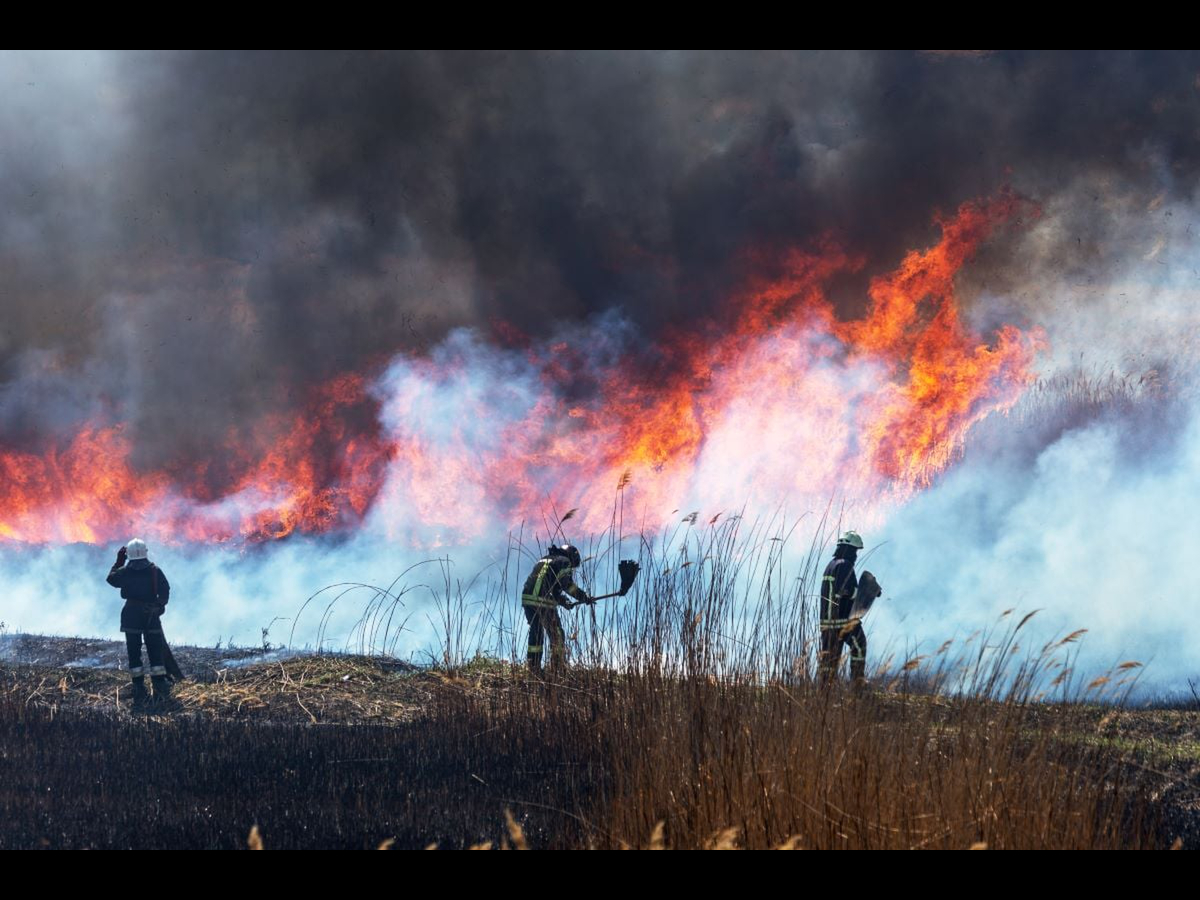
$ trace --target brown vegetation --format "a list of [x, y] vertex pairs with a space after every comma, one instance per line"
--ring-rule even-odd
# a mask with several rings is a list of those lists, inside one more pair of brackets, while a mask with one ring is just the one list
[[[480, 614], [452, 579], [435, 602], [447, 635], [439, 667], [418, 669], [379, 657], [300, 656], [221, 669], [177, 689], [184, 709], [169, 716], [130, 716], [124, 703], [128, 680], [117, 670], [16, 665], [0, 669], [0, 848], [29, 847], [361, 847], [840, 848], [1142, 848], [1193, 840], [1197, 749], [1196, 713], [1131, 710], [1118, 704], [1139, 667], [1133, 662], [1079, 681], [1070, 672], [1076, 633], [1028, 651], [1019, 648], [1030, 618], [1005, 617], [994, 632], [875, 666], [870, 686], [822, 685], [814, 678], [813, 592], [826, 548], [815, 538], [795, 571], [785, 571], [782, 548], [790, 534], [742, 524], [736, 515], [700, 526], [689, 515], [682, 534], [641, 544], [644, 578], [626, 599], [575, 611], [571, 668], [537, 680], [513, 662], [477, 654], [481, 619], [518, 660], [525, 633], [503, 578]], [[621, 556], [616, 540], [591, 548], [592, 584]], [[359, 632], [370, 635], [392, 613], [387, 594], [373, 600]], [[1144, 739], [1172, 716], [1175, 733], [1169, 747]]]

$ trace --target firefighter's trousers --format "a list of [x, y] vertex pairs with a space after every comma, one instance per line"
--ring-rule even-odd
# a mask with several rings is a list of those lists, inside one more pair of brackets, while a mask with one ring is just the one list
[[[162, 632], [153, 632], [127, 631], [126, 635], [130, 674], [135, 681], [140, 681], [146, 673], [155, 678], [166, 676], [165, 659], [165, 641]], [[142, 662], [141, 645], [144, 637], [150, 665], [144, 668]]]
[[850, 620], [844, 622], [839, 620], [832, 624], [821, 623], [821, 642], [819, 662], [819, 671], [821, 679], [826, 682], [834, 680], [838, 671], [843, 643], [848, 647], [850, 654], [850, 670], [851, 678], [856, 681], [865, 678], [865, 665], [867, 641], [860, 621]]
[[541, 672], [544, 639], [547, 634], [550, 640], [550, 669], [555, 670], [561, 668], [566, 660], [565, 634], [556, 607], [524, 603], [523, 607], [529, 626], [527, 653], [528, 666], [532, 672]]

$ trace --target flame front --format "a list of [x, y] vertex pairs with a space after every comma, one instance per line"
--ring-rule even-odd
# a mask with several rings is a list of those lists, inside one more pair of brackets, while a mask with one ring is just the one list
[[269, 418], [218, 447], [221, 463], [196, 471], [136, 471], [132, 461], [136, 438], [125, 423], [86, 423], [65, 446], [0, 450], [0, 539], [31, 543], [112, 542], [136, 532], [161, 540], [193, 542], [278, 539], [293, 533], [345, 532], [375, 521], [391, 536], [427, 546], [470, 542], [496, 526], [541, 522], [578, 507], [577, 530], [594, 533], [606, 528], [618, 512], [639, 527], [658, 528], [692, 503], [709, 512], [850, 500], [866, 515], [909, 497], [950, 465], [974, 422], [1012, 405], [1027, 385], [1042, 336], [1005, 325], [988, 344], [964, 325], [954, 291], [954, 276], [984, 240], [1019, 209], [1021, 202], [1008, 194], [963, 206], [940, 224], [943, 236], [933, 248], [909, 253], [896, 271], [870, 282], [868, 312], [862, 320], [838, 322], [824, 289], [830, 278], [865, 264], [828, 240], [814, 252], [789, 254], [783, 277], [750, 279], [720, 314], [628, 352], [599, 355], [585, 336], [530, 341], [525, 350], [503, 349], [461, 335], [424, 357], [400, 357], [374, 385], [363, 375], [347, 375], [323, 387], [295, 419]]
[[[88, 424], [62, 449], [52, 447], [40, 453], [0, 452], [0, 472], [4, 487], [0, 497], [0, 539], [39, 544], [122, 542], [135, 533], [172, 543], [276, 540], [296, 532], [321, 533], [355, 526], [362, 519], [382, 484], [390, 449], [374, 429], [352, 434], [347, 430], [348, 413], [370, 404], [361, 376], [345, 376], [322, 387], [304, 412], [290, 420], [271, 419], [257, 423], [256, 430], [272, 437], [266, 453], [252, 455], [245, 440], [233, 433], [215, 452], [213, 462], [187, 477], [160, 471], [139, 471], [132, 462], [134, 447], [129, 426]], [[224, 473], [215, 492], [211, 485], [218, 466]]]

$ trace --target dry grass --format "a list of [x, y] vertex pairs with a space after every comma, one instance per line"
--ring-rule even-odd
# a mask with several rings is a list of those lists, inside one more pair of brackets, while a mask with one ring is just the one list
[[[872, 688], [857, 692], [842, 684], [827, 689], [814, 682], [815, 596], [831, 530], [821, 521], [803, 552], [784, 554], [796, 531], [771, 523], [744, 524], [736, 515], [702, 525], [689, 513], [676, 534], [638, 540], [644, 578], [626, 600], [577, 612], [571, 626], [573, 669], [550, 677], [543, 686], [480, 693], [438, 694], [424, 713], [444, 734], [477, 722], [497, 747], [541, 773], [554, 766], [579, 801], [570, 804], [538, 794], [503, 797], [505, 805], [526, 816], [557, 803], [570, 846], [643, 846], [706, 847], [908, 848], [1139, 847], [1163, 843], [1160, 810], [1150, 797], [1163, 783], [1129, 747], [1091, 739], [1098, 701], [1119, 703], [1139, 668], [1132, 662], [1084, 682], [1071, 672], [1071, 652], [1082, 631], [1023, 653], [1016, 642], [1032, 615], [1013, 616], [955, 649], [949, 642], [927, 657], [893, 660], [875, 668]], [[613, 534], [589, 548], [589, 583], [599, 585], [625, 551]], [[524, 632], [519, 621], [508, 631], [510, 659], [519, 659]], [[441, 608], [463, 611], [465, 600], [447, 593]], [[487, 621], [503, 622], [503, 611], [484, 608]]]
[[[1077, 633], [1023, 655], [1014, 649], [1029, 616], [1003, 619], [995, 634], [877, 667], [866, 690], [815, 682], [813, 598], [826, 551], [823, 528], [789, 567], [783, 549], [795, 532], [729, 517], [704, 525], [690, 515], [677, 534], [639, 543], [644, 577], [627, 598], [574, 613], [571, 668], [540, 681], [516, 665], [525, 631], [504, 578], [489, 588], [494, 605], [473, 608], [464, 589], [450, 578], [436, 603], [448, 630], [441, 668], [411, 671], [367, 657], [301, 657], [239, 668], [179, 689], [184, 711], [168, 717], [132, 718], [113, 702], [124, 681], [120, 673], [23, 667], [7, 670], [0, 700], [0, 749], [10, 774], [0, 792], [0, 846], [245, 847], [249, 830], [267, 848], [331, 847], [564, 848], [1134, 848], [1170, 845], [1181, 833], [1163, 819], [1162, 791], [1170, 778], [1122, 724], [1129, 711], [1082, 702], [1113, 695], [1138, 668], [1132, 665], [1083, 680], [1064, 676]], [[614, 536], [590, 549], [590, 584], [600, 583], [626, 549]], [[474, 655], [506, 647], [508, 663]]]
[[[284, 660], [221, 669], [205, 680], [187, 680], [175, 686], [174, 695], [181, 703], [180, 715], [227, 719], [253, 719], [276, 722], [385, 724], [413, 720], [435, 685], [446, 681], [447, 675], [370, 658], [331, 656], [298, 656]], [[38, 703], [61, 711], [84, 710], [125, 714], [131, 695], [128, 675], [116, 669], [95, 669], [79, 667], [20, 666], [1, 669], [0, 688], [28, 703]]]
[[[1153, 842], [1150, 815], [1137, 790], [1136, 773], [1108, 748], [1060, 741], [1056, 729], [1073, 727], [1070, 714], [1060, 714], [1051, 728], [1040, 727], [1020, 704], [824, 689], [809, 684], [764, 686], [751, 683], [665, 680], [657, 676], [578, 672], [538, 693], [510, 692], [486, 699], [466, 694], [429, 713], [446, 730], [483, 712], [490, 737], [547, 767], [545, 747], [561, 748], [558, 767], [578, 765], [582, 784], [604, 788], [576, 822], [577, 844], [607, 847], [637, 846], [650, 834], [653, 844], [694, 848], [718, 846], [836, 848], [961, 848], [983, 841], [993, 848], [1143, 846]], [[506, 797], [522, 813], [544, 802], [541, 797]]]
[[[72, 698], [73, 686], [40, 672], [40, 693], [28, 692], [30, 669], [11, 677], [0, 704], [3, 752], [13, 774], [0, 794], [0, 846], [186, 846], [242, 847], [253, 823], [266, 847], [379, 847], [468, 846], [704, 848], [964, 847], [1137, 847], [1169, 844], [1146, 792], [1164, 783], [1149, 777], [1129, 722], [1140, 714], [1082, 706], [1056, 706], [884, 690], [823, 689], [805, 680], [784, 684], [580, 668], [547, 683], [528, 679], [519, 672], [387, 673], [363, 660], [323, 659], [238, 673], [237, 695], [258, 698], [238, 707], [225, 685], [194, 686], [207, 698], [168, 718], [136, 718]], [[361, 710], [370, 691], [409, 708], [384, 728], [366, 725]], [[289, 693], [305, 674], [298, 698], [328, 723], [315, 726]], [[152, 832], [135, 824], [149, 814], [162, 826]], [[335, 710], [356, 724], [336, 723]]]

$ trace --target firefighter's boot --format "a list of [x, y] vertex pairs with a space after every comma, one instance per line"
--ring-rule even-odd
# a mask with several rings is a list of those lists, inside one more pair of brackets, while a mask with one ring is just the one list
[[542, 678], [542, 646], [530, 646], [527, 655], [527, 665], [530, 675], [536, 678]]
[[865, 660], [858, 660], [852, 659], [851, 664], [851, 681], [855, 694], [861, 694], [865, 692], [868, 684], [868, 681], [865, 675]]
[[154, 707], [159, 710], [164, 710], [176, 708], [179, 705], [177, 700], [174, 700], [171, 695], [170, 680], [165, 676], [159, 676], [157, 675], [152, 677], [154, 695], [153, 702]]
[[131, 707], [132, 711], [141, 711], [147, 708], [150, 701], [150, 697], [146, 687], [144, 677], [134, 677], [131, 679], [132, 687], [132, 702]]

